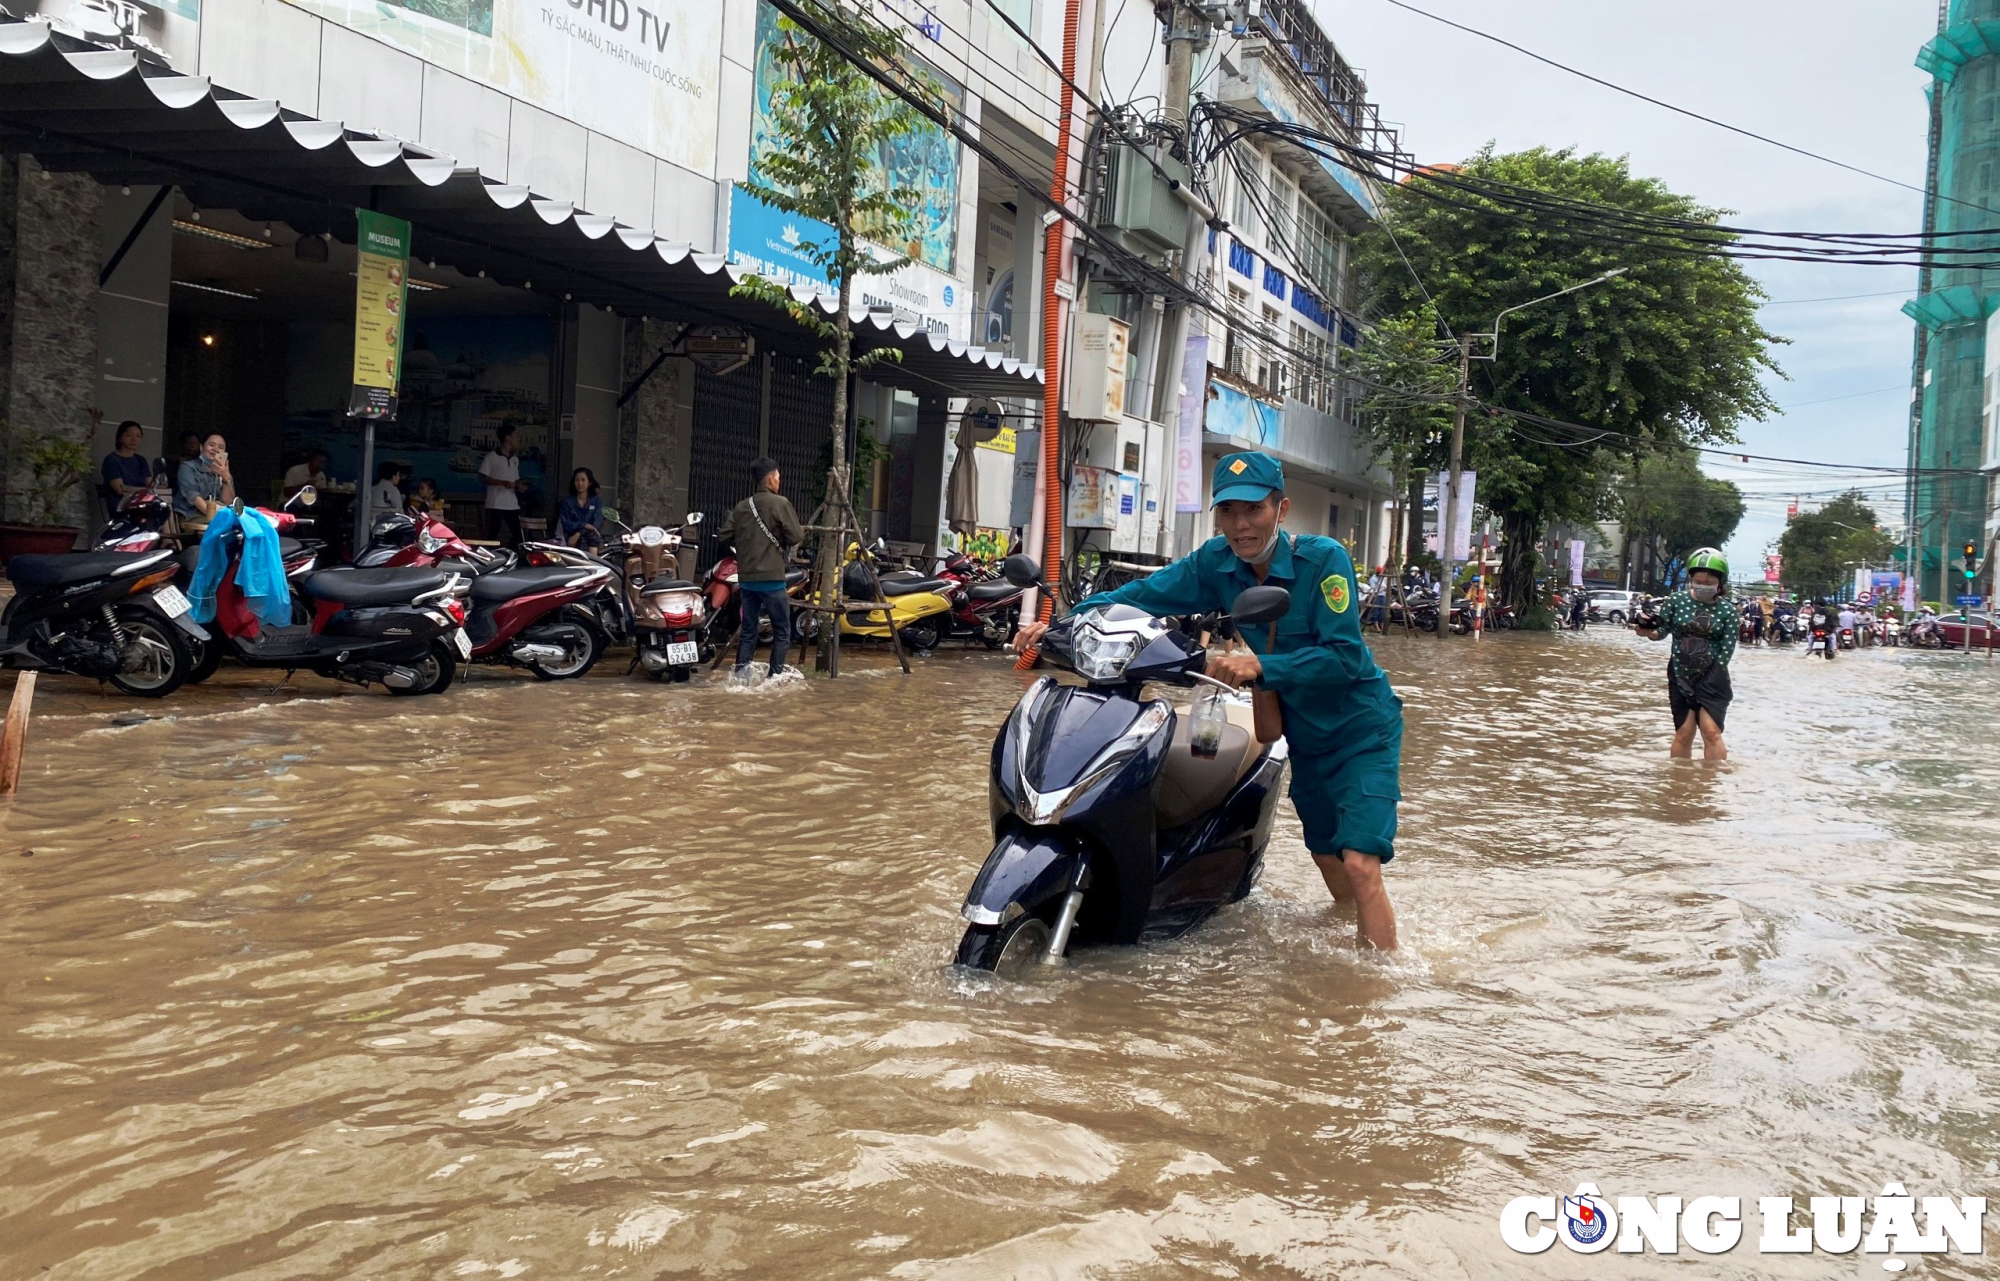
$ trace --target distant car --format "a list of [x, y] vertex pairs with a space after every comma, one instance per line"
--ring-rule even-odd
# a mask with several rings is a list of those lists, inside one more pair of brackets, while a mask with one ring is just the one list
[[[1957, 612], [1938, 616], [1938, 628], [1945, 646], [1949, 648], [2000, 648], [2000, 633], [1992, 616], [1982, 613], [1972, 613], [1963, 621]], [[1968, 631], [1971, 639], [1968, 645]]]
[[1643, 598], [1643, 593], [1613, 590], [1598, 590], [1590, 593], [1587, 617], [1591, 621], [1607, 621], [1615, 625], [1623, 626], [1633, 614], [1636, 606]]

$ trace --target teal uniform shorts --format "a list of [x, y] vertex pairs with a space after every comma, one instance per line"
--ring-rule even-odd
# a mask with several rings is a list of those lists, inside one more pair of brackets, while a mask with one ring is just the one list
[[1313, 854], [1338, 858], [1343, 849], [1378, 856], [1385, 865], [1393, 858], [1399, 793], [1401, 728], [1399, 724], [1384, 744], [1340, 758], [1292, 755], [1290, 794], [1302, 824], [1307, 848]]

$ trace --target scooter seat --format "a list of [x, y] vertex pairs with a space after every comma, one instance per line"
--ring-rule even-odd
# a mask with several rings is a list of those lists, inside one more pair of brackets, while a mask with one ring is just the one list
[[1233, 718], [1224, 725], [1218, 753], [1214, 758], [1197, 758], [1190, 749], [1191, 716], [1184, 713], [1177, 715], [1171, 742], [1157, 781], [1155, 796], [1156, 821], [1160, 830], [1179, 827], [1220, 806], [1232, 790], [1259, 758], [1262, 748], [1251, 731]]
[[785, 582], [788, 587], [797, 585], [806, 581], [809, 572], [805, 569], [794, 569], [786, 571]]
[[356, 607], [383, 606], [410, 602], [417, 596], [445, 587], [449, 577], [442, 571], [409, 567], [371, 569], [333, 567], [315, 572], [303, 581], [302, 590], [309, 596]]
[[946, 588], [950, 585], [948, 580], [941, 578], [927, 577], [925, 578], [882, 580], [880, 586], [884, 597], [897, 597], [926, 592], [933, 592]]
[[680, 590], [699, 590], [695, 583], [673, 576], [663, 576], [645, 584], [641, 591], [648, 593], [656, 593]]
[[470, 596], [475, 602], [490, 603], [569, 587], [590, 572], [579, 567], [563, 565], [557, 566], [515, 568], [478, 574], [470, 579]]
[[150, 552], [92, 552], [79, 554], [17, 554], [8, 560], [6, 573], [9, 580], [20, 587], [33, 588], [72, 584], [110, 575], [129, 567], [139, 558], [155, 554]]
[[972, 584], [967, 590], [968, 599], [977, 602], [986, 602], [1004, 599], [1021, 593], [1022, 589], [1002, 580]]

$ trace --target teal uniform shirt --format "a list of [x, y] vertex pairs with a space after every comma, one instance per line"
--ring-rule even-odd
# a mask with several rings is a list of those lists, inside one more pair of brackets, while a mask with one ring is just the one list
[[[1259, 686], [1279, 695], [1293, 766], [1292, 795], [1313, 854], [1335, 854], [1346, 848], [1388, 859], [1393, 852], [1402, 723], [1401, 704], [1361, 635], [1359, 591], [1350, 555], [1340, 543], [1324, 536], [1281, 534], [1264, 582], [1291, 590], [1291, 609], [1278, 621], [1275, 646], [1269, 643], [1269, 624], [1245, 628], [1243, 638], [1263, 666]], [[1078, 612], [1121, 602], [1158, 616], [1226, 611], [1239, 593], [1259, 583], [1253, 571], [1219, 536], [1150, 577], [1078, 603]]]

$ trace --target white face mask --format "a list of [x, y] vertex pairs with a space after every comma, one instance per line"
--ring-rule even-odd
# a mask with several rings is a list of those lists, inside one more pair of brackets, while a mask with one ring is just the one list
[[1255, 566], [1263, 566], [1268, 564], [1274, 556], [1277, 545], [1282, 535], [1282, 530], [1276, 530], [1271, 537], [1254, 557], [1242, 557], [1239, 551], [1238, 556], [1248, 564]]
[[1716, 585], [1702, 584], [1694, 584], [1689, 587], [1690, 595], [1697, 601], [1703, 603], [1709, 603], [1715, 600], [1720, 591]]

